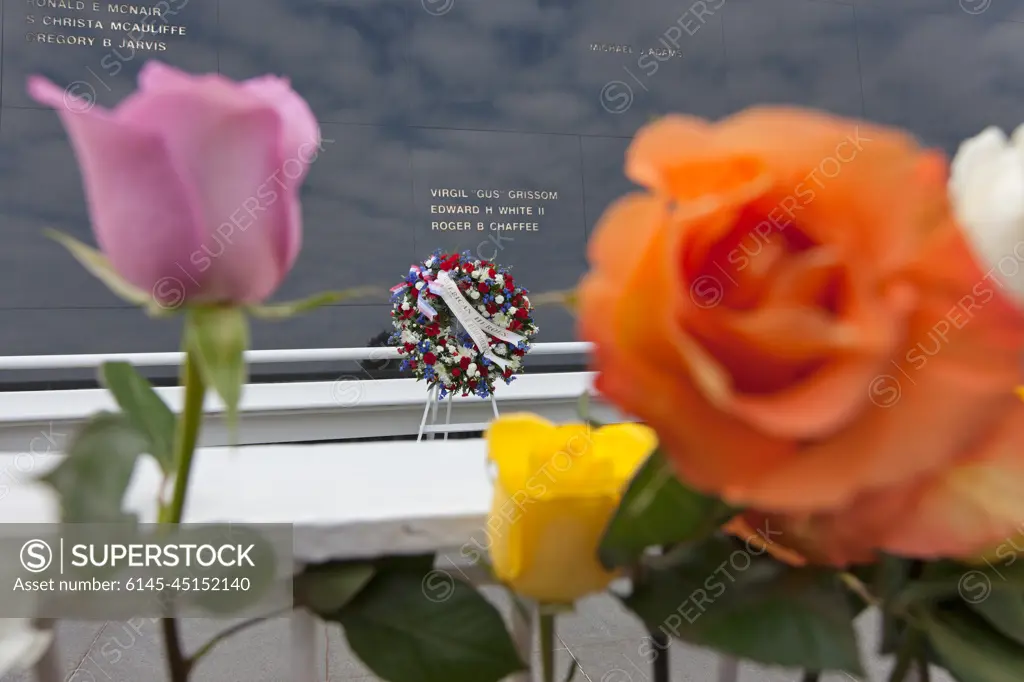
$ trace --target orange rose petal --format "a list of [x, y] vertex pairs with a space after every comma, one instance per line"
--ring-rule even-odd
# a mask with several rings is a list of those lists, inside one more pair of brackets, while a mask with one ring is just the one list
[[805, 252], [791, 255], [784, 267], [779, 270], [765, 292], [763, 305], [768, 308], [802, 305], [820, 304], [821, 293], [840, 271], [841, 259], [837, 249], [827, 246], [821, 246]]
[[768, 169], [757, 155], [729, 151], [722, 147], [711, 125], [701, 119], [671, 114], [645, 126], [636, 135], [626, 154], [625, 173], [631, 180], [679, 203], [678, 217], [691, 217], [748, 201], [764, 192], [772, 184]]
[[873, 359], [851, 359], [844, 361], [838, 361], [816, 374], [813, 381], [762, 398], [743, 395], [733, 396], [727, 407], [733, 414], [759, 428], [768, 434], [779, 437], [826, 438], [856, 417], [869, 400], [863, 388], [866, 377], [872, 377], [880, 363]]
[[[707, 491], [718, 490], [731, 481], [752, 482], [793, 455], [793, 444], [773, 440], [712, 407], [693, 385], [630, 355], [607, 350], [608, 346], [599, 343], [594, 359], [599, 372], [595, 387], [626, 412], [640, 417], [659, 433], [659, 439], [683, 480], [697, 488]], [[728, 457], [718, 457], [719, 453], [727, 453]]]
[[[771, 471], [752, 485], [731, 485], [725, 490], [724, 497], [733, 504], [743, 504], [778, 512], [792, 513], [834, 509], [848, 505], [863, 491], [890, 486], [941, 467], [959, 455], [991, 420], [992, 413], [1005, 407], [1006, 400], [996, 398], [986, 391], [971, 391], [969, 387], [952, 387], [937, 369], [916, 375], [916, 385], [903, 376], [879, 375], [883, 382], [864, 387], [865, 392], [883, 386], [902, 393], [876, 393], [876, 397], [898, 396], [891, 406], [873, 406], [864, 416], [833, 437], [802, 448], [800, 456]], [[959, 425], [954, 431], [942, 426], [950, 424]], [[959, 399], [950, 400], [953, 393]]]
[[904, 226], [921, 221], [906, 214], [919, 211], [918, 196], [945, 196], [923, 181], [911, 185], [910, 180], [918, 177], [921, 154], [912, 137], [898, 131], [832, 115], [790, 107], [754, 107], [723, 121], [714, 133], [730, 149], [761, 155], [776, 180], [774, 207], [781, 216], [791, 211], [800, 227], [820, 242], [840, 245], [844, 254], [858, 254], [875, 269], [885, 270], [904, 261], [916, 249], [920, 235]]
[[664, 169], [672, 167], [678, 160], [700, 155], [710, 156], [713, 148], [712, 125], [700, 118], [669, 114], [641, 128], [636, 134], [626, 153], [625, 175], [637, 184], [651, 189], [667, 191], [667, 182]]
[[736, 394], [727, 408], [771, 435], [805, 440], [828, 437], [855, 418], [869, 403], [870, 396], [864, 387], [884, 371], [898, 338], [897, 318], [906, 304], [898, 294], [889, 304], [890, 309], [872, 308], [864, 303], [845, 321], [830, 320], [821, 312], [775, 308], [731, 319], [723, 315], [723, 322], [730, 322], [731, 337], [747, 344], [763, 363], [784, 366], [788, 362], [813, 358], [827, 358], [828, 362], [812, 376], [785, 389], [765, 395]]
[[587, 247], [587, 256], [593, 268], [610, 273], [633, 271], [647, 252], [648, 244], [658, 231], [666, 228], [668, 217], [667, 200], [641, 193], [631, 193], [617, 200], [608, 207], [595, 227]]
[[740, 344], [748, 344], [760, 354], [766, 355], [781, 362], [802, 361], [828, 354], [858, 351], [865, 346], [866, 334], [853, 324], [837, 323], [834, 317], [819, 309], [784, 305], [780, 305], [744, 313], [733, 313], [723, 312], [715, 321], [720, 324], [719, 334], [728, 334]]
[[[986, 438], [970, 456], [949, 468], [938, 473], [909, 494], [915, 502], [912, 512], [892, 519], [881, 546], [889, 552], [923, 558], [950, 557], [969, 558], [1017, 534], [1024, 515], [1024, 451], [1024, 406], [1014, 399], [1012, 408], [1003, 412], [999, 428]], [[885, 495], [907, 495], [908, 491], [895, 490], [886, 491]]]

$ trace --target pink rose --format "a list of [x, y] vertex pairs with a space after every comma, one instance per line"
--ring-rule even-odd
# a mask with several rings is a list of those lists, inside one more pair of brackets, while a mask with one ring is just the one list
[[301, 245], [299, 187], [321, 147], [318, 123], [307, 104], [284, 79], [268, 76], [238, 83], [218, 75], [192, 76], [157, 62], [148, 62], [139, 74], [139, 89], [111, 111], [98, 107], [70, 107], [64, 90], [42, 77], [29, 78], [28, 93], [37, 101], [56, 109], [69, 135], [82, 172], [94, 233], [99, 246], [122, 279], [152, 294], [160, 303], [259, 303], [274, 292], [293, 265]]

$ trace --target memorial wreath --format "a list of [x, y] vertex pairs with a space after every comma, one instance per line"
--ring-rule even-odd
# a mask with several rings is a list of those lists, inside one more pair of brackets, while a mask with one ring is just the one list
[[464, 396], [474, 394], [484, 398], [492, 396], [497, 378], [509, 385], [522, 368], [522, 359], [530, 349], [530, 340], [537, 331], [526, 289], [517, 286], [510, 271], [489, 261], [471, 258], [469, 253], [451, 254], [438, 250], [421, 264], [413, 265], [403, 281], [391, 289], [393, 306], [392, 317], [395, 328], [391, 341], [405, 357], [400, 369], [411, 372], [420, 380], [425, 380], [430, 388], [439, 387], [439, 398], [458, 393]]

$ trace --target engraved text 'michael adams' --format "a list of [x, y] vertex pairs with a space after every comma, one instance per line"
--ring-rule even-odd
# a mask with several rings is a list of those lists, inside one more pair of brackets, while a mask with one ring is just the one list
[[659, 48], [646, 48], [636, 49], [631, 45], [626, 44], [604, 43], [591, 43], [589, 47], [591, 51], [598, 52], [632, 54], [638, 54], [641, 58], [647, 56], [652, 56], [662, 60], [666, 60], [674, 58], [683, 58], [682, 52], [678, 49], [661, 47]]

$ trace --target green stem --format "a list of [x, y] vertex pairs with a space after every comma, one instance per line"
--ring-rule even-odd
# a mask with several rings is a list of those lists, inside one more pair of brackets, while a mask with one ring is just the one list
[[670, 670], [669, 659], [671, 642], [668, 636], [660, 630], [649, 632], [654, 648], [654, 657], [651, 662], [652, 666], [652, 678], [653, 682], [670, 682]]
[[175, 478], [173, 496], [170, 504], [161, 510], [160, 522], [170, 524], [181, 524], [189, 483], [194, 453], [202, 421], [206, 388], [196, 360], [191, 352], [187, 352], [183, 369], [184, 407], [177, 424], [174, 452], [174, 466]]
[[930, 682], [931, 678], [929, 664], [927, 658], [920, 654], [917, 659], [917, 663], [919, 675], [919, 682]]
[[[188, 489], [194, 453], [202, 420], [206, 389], [196, 361], [191, 352], [187, 351], [182, 373], [182, 381], [184, 393], [184, 405], [176, 426], [173, 467], [175, 477], [172, 501], [160, 509], [160, 523], [170, 525], [181, 524]], [[195, 658], [188, 658], [183, 651], [176, 619], [169, 617], [162, 619], [162, 625], [171, 682], [188, 682]]]
[[538, 610], [539, 630], [539, 638], [542, 666], [542, 678], [544, 682], [554, 682], [555, 676], [554, 668], [555, 615], [551, 613], [546, 613], [543, 608]]
[[894, 668], [889, 678], [889, 682], [903, 682], [913, 666], [920, 657], [920, 648], [924, 641], [922, 633], [920, 630], [911, 626], [907, 629], [904, 642], [898, 651]]
[[191, 665], [188, 658], [183, 653], [176, 620], [172, 618], [163, 618], [161, 622], [168, 656], [168, 668], [171, 682], [187, 682], [191, 671]]

